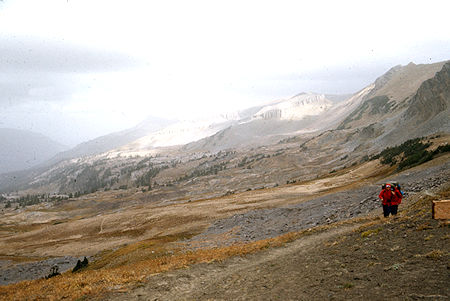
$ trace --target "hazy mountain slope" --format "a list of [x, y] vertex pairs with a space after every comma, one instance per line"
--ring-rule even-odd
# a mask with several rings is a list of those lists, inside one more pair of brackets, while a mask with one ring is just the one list
[[29, 168], [37, 165], [49, 159], [59, 152], [65, 150], [66, 147], [57, 142], [52, 140], [44, 135], [28, 131], [2, 128], [4, 129], [0, 129], [0, 173], [10, 172]]
[[377, 139], [371, 142], [380, 145], [394, 145], [399, 144], [409, 139], [437, 133], [450, 131], [450, 91], [450, 61], [441, 66], [443, 67], [433, 77], [424, 81], [420, 86], [405, 102], [404, 108], [398, 109], [393, 117], [388, 115], [376, 122], [377, 126], [382, 129], [381, 133]]
[[[374, 82], [348, 99], [331, 105], [323, 95], [300, 94], [290, 99], [274, 101], [268, 104], [202, 121], [180, 122], [140, 138], [119, 148], [93, 156], [62, 161], [49, 168], [31, 171], [26, 176], [6, 175], [0, 178], [0, 187], [11, 189], [18, 186], [25, 188], [32, 186], [38, 189], [67, 192], [87, 192], [102, 188], [111, 189], [151, 185], [173, 185], [190, 189], [192, 185], [200, 185], [194, 191], [203, 191], [215, 186], [203, 187], [200, 178], [227, 170], [226, 187], [234, 189], [238, 184], [243, 190], [249, 187], [248, 181], [264, 187], [268, 183], [275, 184], [296, 178], [305, 180], [318, 167], [329, 171], [359, 162], [389, 146], [394, 146], [414, 137], [437, 133], [441, 131], [449, 132], [448, 66], [443, 62], [432, 66], [414, 65], [393, 68]], [[410, 95], [403, 99], [394, 98], [395, 95]], [[307, 107], [308, 115], [302, 112], [301, 107]], [[441, 66], [437, 73], [431, 73], [437, 66]], [[229, 179], [236, 179], [232, 186]], [[211, 183], [219, 181], [216, 177]], [[286, 169], [279, 168], [285, 164]], [[401, 92], [395, 91], [398, 86]], [[420, 82], [426, 75], [427, 79]]]
[[[441, 132], [450, 132], [449, 116], [450, 96], [449, 92], [450, 88], [449, 61], [435, 64], [429, 65], [416, 65], [410, 64], [404, 67], [398, 66], [393, 68], [375, 82], [372, 89], [358, 107], [346, 117], [335, 130], [325, 132], [306, 143], [305, 147], [312, 145], [329, 144], [331, 140], [336, 145], [340, 144], [346, 147], [347, 151], [353, 153], [357, 152], [366, 153], [377, 152], [389, 146], [397, 145], [409, 139]], [[393, 98], [403, 96], [408, 95], [405, 99]], [[429, 76], [429, 79], [419, 82], [424, 78]], [[441, 67], [435, 73], [436, 67]]]
[[423, 82], [433, 77], [441, 69], [445, 62], [417, 65], [411, 63], [406, 66], [397, 66], [390, 69], [373, 83], [350, 97], [346, 96], [326, 95], [307, 93], [301, 93], [289, 99], [276, 101], [261, 107], [258, 111], [254, 112], [251, 118], [236, 123], [212, 136], [206, 137], [200, 141], [193, 142], [186, 146], [184, 150], [218, 151], [229, 148], [248, 146], [258, 146], [273, 143], [284, 137], [303, 135], [307, 133], [318, 133], [336, 128], [351, 130], [350, 132], [361, 133], [361, 136], [355, 137], [354, 147], [381, 136], [391, 130], [410, 104], [411, 100]]
[[234, 147], [272, 143], [287, 135], [296, 135], [300, 133], [316, 131], [319, 124], [323, 127], [323, 122], [319, 122], [319, 116], [330, 110], [336, 104], [341, 105], [346, 96], [331, 95], [332, 101], [327, 99], [325, 95], [310, 93], [301, 93], [289, 99], [273, 101], [267, 104], [240, 111], [228, 113], [207, 120], [185, 121], [172, 125], [159, 131], [145, 136], [119, 149], [119, 153], [136, 154], [144, 150], [149, 150], [153, 148], [180, 145], [186, 145], [183, 150], [196, 151], [194, 150], [216, 151]]
[[339, 102], [328, 110], [322, 113], [315, 123], [311, 125], [311, 128], [319, 130], [326, 130], [335, 128], [339, 123], [351, 113], [364, 101], [365, 101], [374, 88], [376, 84], [371, 84], [349, 97], [344, 101]]
[[355, 94], [325, 94], [325, 96], [326, 98], [334, 103], [339, 103], [349, 99], [350, 98]]
[[258, 146], [275, 143], [282, 138], [301, 134], [314, 132], [322, 128], [325, 124], [322, 117], [333, 109], [333, 102], [329, 100], [323, 94], [306, 93], [302, 93], [288, 99], [276, 101], [262, 107], [249, 118], [240, 120], [223, 130], [213, 135], [185, 146], [183, 149], [193, 151], [218, 151], [230, 148], [240, 148], [250, 146]]
[[[450, 62], [447, 62], [439, 72], [431, 79], [424, 81], [414, 96], [408, 109], [405, 113], [405, 119], [412, 122], [418, 123], [426, 121], [437, 115], [448, 112], [450, 105]], [[444, 125], [448, 125], [450, 115], [445, 114], [446, 120], [442, 120]]]
[[67, 151], [59, 154], [52, 159], [49, 164], [55, 163], [62, 160], [94, 155], [103, 153], [123, 146], [153, 132], [157, 131], [173, 123], [173, 121], [171, 121], [154, 117], [150, 117], [133, 128], [99, 137], [95, 139], [82, 143]]
[[424, 81], [433, 77], [441, 69], [445, 62], [426, 65], [416, 65], [411, 63], [406, 66], [397, 66], [391, 69], [373, 83], [373, 89], [366, 95], [364, 100], [357, 109], [347, 116], [338, 127], [338, 129], [364, 127], [382, 120], [397, 117], [407, 109], [410, 101]]
[[[318, 133], [328, 131], [323, 135], [318, 137], [319, 140], [330, 141], [336, 137], [336, 142], [348, 144], [348, 151], [369, 149], [373, 147], [366, 142], [380, 143], [376, 147], [398, 143], [387, 135], [394, 129], [404, 137], [403, 141], [413, 137], [417, 137], [419, 132], [417, 128], [410, 128], [400, 123], [406, 110], [411, 109], [415, 102], [420, 103], [419, 98], [429, 97], [439, 94], [441, 98], [439, 103], [432, 102], [434, 109], [430, 109], [429, 104], [424, 104], [427, 108], [418, 108], [418, 112], [431, 112], [427, 116], [440, 113], [442, 117], [436, 122], [428, 122], [428, 131], [419, 131], [425, 134], [436, 132], [445, 123], [448, 113], [441, 109], [448, 106], [444, 99], [448, 90], [448, 84], [443, 80], [429, 82], [428, 86], [433, 85], [437, 87], [425, 89], [421, 85], [432, 78], [444, 66], [445, 62], [426, 65], [416, 65], [411, 63], [406, 66], [399, 66], [393, 67], [371, 84], [344, 101], [332, 102], [323, 95], [301, 93], [285, 101], [278, 101], [263, 107], [255, 113], [250, 121], [236, 124], [212, 136], [190, 144], [184, 148], [188, 150], [217, 151], [229, 148], [248, 146], [257, 146], [273, 143], [284, 137], [303, 135], [307, 133]], [[417, 120], [417, 125], [426, 121], [421, 117], [411, 116], [406, 119]], [[344, 135], [338, 134], [330, 129], [346, 130]], [[424, 96], [415, 98], [416, 93]], [[335, 96], [331, 96], [334, 100], [339, 99]]]
[[228, 120], [222, 117], [221, 118], [208, 120], [186, 121], [179, 122], [169, 126], [161, 130], [144, 136], [124, 146], [117, 150], [118, 152], [127, 154], [143, 152], [156, 148], [179, 145], [183, 145], [213, 135], [219, 131], [228, 127], [237, 121], [233, 120]]
[[398, 102], [402, 101], [411, 96], [411, 91], [417, 91], [421, 84], [426, 80], [434, 76], [436, 72], [440, 71], [445, 63], [445, 61], [432, 64], [419, 64], [417, 65], [412, 62], [405, 66], [400, 65], [392, 68], [382, 76], [375, 81], [375, 86], [372, 92], [367, 97], [383, 96], [384, 95]]
[[295, 135], [299, 134], [297, 129], [305, 128], [313, 122], [312, 118], [306, 118], [302, 120], [258, 119], [247, 122], [233, 125], [213, 135], [197, 141], [188, 144], [183, 147], [183, 150], [188, 151], [204, 151], [215, 152], [232, 148], [255, 147], [274, 143], [287, 134]]
[[410, 137], [418, 137], [439, 132], [450, 132], [450, 62], [447, 62], [442, 68], [434, 77], [424, 81], [410, 101], [408, 108], [402, 115], [398, 122], [394, 123], [391, 131], [388, 136], [392, 139], [401, 139], [403, 131], [408, 133]]

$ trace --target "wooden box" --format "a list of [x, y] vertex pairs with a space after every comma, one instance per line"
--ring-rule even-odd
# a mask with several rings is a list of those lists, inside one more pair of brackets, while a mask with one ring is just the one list
[[450, 219], [450, 200], [441, 200], [439, 201], [433, 201], [432, 208], [432, 213], [433, 219]]

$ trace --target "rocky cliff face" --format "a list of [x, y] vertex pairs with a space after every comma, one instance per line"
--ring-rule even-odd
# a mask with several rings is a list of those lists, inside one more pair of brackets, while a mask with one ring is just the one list
[[287, 100], [281, 101], [275, 104], [264, 107], [253, 116], [254, 119], [265, 119], [300, 120], [308, 116], [315, 116], [320, 114], [330, 108], [334, 104], [324, 96], [326, 95], [308, 93], [302, 93]]
[[[391, 123], [398, 119], [412, 104], [411, 100], [424, 82], [434, 77], [437, 72], [442, 69], [444, 62], [427, 65], [418, 65], [411, 63], [406, 66], [397, 66], [392, 68], [374, 82], [372, 90], [364, 96], [364, 98], [360, 105], [343, 120], [337, 129], [345, 129], [361, 127], [365, 127], [373, 123], [377, 123], [384, 120], [390, 120]], [[439, 85], [444, 83], [435, 83]]]
[[417, 65], [412, 62], [405, 66], [397, 66], [392, 68], [374, 82], [374, 89], [367, 95], [366, 99], [370, 99], [377, 96], [386, 96], [396, 103], [401, 104], [407, 102], [416, 92], [423, 82], [435, 76], [436, 73], [441, 70], [445, 62], [438, 62], [440, 63], [428, 64], [421, 64]]
[[[439, 72], [432, 78], [423, 82], [412, 99], [409, 107], [405, 113], [404, 118], [409, 121], [418, 124], [427, 121], [432, 118], [449, 110], [450, 104], [450, 62], [447, 62]], [[448, 126], [449, 121], [448, 114], [446, 114], [446, 120], [441, 121]]]
[[[437, 133], [450, 131], [450, 88], [450, 62], [427, 65], [415, 65], [411, 64], [401, 69], [396, 68], [397, 72], [402, 73], [397, 75], [390, 73], [388, 81], [382, 80], [385, 84], [383, 87], [379, 86], [377, 91], [372, 98], [366, 100], [342, 122], [338, 129], [344, 130], [365, 129], [369, 127], [377, 128], [376, 134], [366, 139], [360, 133], [351, 139], [355, 141], [360, 141], [359, 149], [377, 150], [381, 147], [397, 145], [409, 139], [425, 136]], [[394, 95], [409, 95], [401, 101]], [[437, 71], [429, 77], [433, 70]], [[424, 77], [428, 78], [420, 82]], [[436, 70], [436, 66], [441, 68]]]

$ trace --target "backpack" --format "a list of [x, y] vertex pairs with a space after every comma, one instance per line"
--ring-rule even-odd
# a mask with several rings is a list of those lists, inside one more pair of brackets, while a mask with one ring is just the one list
[[390, 184], [394, 189], [397, 188], [403, 197], [404, 193], [401, 189], [401, 185], [396, 181], [391, 181], [387, 183], [383, 183], [382, 186], [383, 191], [386, 187], [386, 184]]

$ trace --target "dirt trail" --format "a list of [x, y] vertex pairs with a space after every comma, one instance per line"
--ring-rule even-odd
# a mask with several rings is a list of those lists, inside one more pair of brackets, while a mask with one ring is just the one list
[[[325, 242], [331, 241], [356, 229], [358, 225], [352, 225], [326, 231], [312, 236], [307, 236], [293, 242], [284, 247], [272, 249], [245, 257], [235, 257], [224, 261], [211, 264], [200, 264], [187, 269], [157, 275], [151, 278], [146, 286], [137, 288], [130, 293], [107, 296], [108, 300], [196, 300], [200, 299], [235, 300], [243, 299], [248, 300], [264, 299], [269, 300], [265, 290], [270, 289], [271, 295], [278, 296], [278, 290], [285, 300], [287, 290], [295, 294], [296, 298], [307, 299], [309, 295], [296, 290], [301, 286], [296, 285], [296, 281], [301, 281], [302, 275], [301, 259], [316, 249], [321, 247]], [[288, 266], [295, 267], [296, 272], [286, 279]]]

